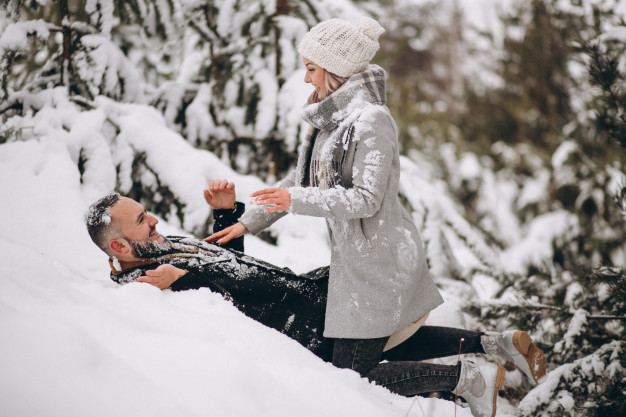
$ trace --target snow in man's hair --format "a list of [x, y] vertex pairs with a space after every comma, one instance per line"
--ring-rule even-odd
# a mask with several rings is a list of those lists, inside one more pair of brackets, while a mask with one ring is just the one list
[[108, 253], [108, 241], [107, 237], [110, 225], [111, 225], [111, 217], [110, 208], [118, 202], [121, 197], [119, 193], [113, 193], [103, 197], [91, 205], [85, 217], [85, 221], [89, 235], [94, 243], [104, 251]]

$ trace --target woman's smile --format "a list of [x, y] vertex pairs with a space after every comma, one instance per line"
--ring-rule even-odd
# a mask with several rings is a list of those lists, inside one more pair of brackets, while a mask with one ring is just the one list
[[310, 83], [315, 89], [320, 99], [325, 98], [327, 92], [326, 89], [326, 71], [322, 68], [306, 58], [303, 58], [303, 62], [305, 66], [305, 77], [304, 79], [305, 83]]

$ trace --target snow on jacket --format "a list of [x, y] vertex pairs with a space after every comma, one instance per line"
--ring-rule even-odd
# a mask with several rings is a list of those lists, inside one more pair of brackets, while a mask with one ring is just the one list
[[[238, 309], [251, 318], [277, 330], [295, 340], [321, 358], [330, 362], [333, 342], [323, 337], [323, 330], [328, 278], [328, 267], [323, 267], [298, 276], [288, 268], [280, 268], [242, 253], [243, 249], [243, 237], [231, 241], [223, 247], [190, 237], [167, 236], [172, 248], [157, 257], [133, 262], [111, 262], [111, 279], [120, 284], [134, 282], [147, 271], [166, 263], [190, 271], [171, 284], [170, 290], [179, 291], [206, 288], [222, 295], [233, 303]], [[214, 210], [215, 233], [235, 223], [244, 210], [235, 213], [231, 210]]]
[[[291, 213], [326, 218], [331, 245], [331, 262], [324, 337], [333, 338], [374, 338], [387, 336], [417, 320], [443, 302], [428, 270], [421, 238], [408, 212], [402, 207], [398, 195], [400, 169], [397, 128], [386, 106], [385, 73], [382, 68], [371, 64], [367, 70], [352, 77], [334, 93], [321, 102], [306, 107], [302, 116], [312, 126], [308, 138], [302, 145], [296, 169], [277, 185], [289, 189], [291, 196]], [[283, 216], [284, 212], [264, 213], [262, 206], [247, 210], [240, 220], [250, 232], [256, 234]], [[318, 161], [310, 161], [315, 141], [323, 141]]]

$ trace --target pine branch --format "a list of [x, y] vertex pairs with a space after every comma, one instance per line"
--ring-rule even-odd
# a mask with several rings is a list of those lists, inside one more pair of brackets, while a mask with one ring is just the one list
[[5, 101], [0, 107], [0, 115], [10, 110], [17, 110], [21, 112], [23, 108], [23, 104], [21, 100], [17, 98], [13, 98], [13, 99]]
[[626, 76], [620, 72], [620, 63], [623, 57], [625, 47], [617, 48], [609, 43], [605, 45], [605, 52], [599, 43], [594, 44], [583, 42], [582, 50], [590, 57], [589, 70], [589, 76], [591, 84], [599, 88], [601, 94], [599, 98], [603, 104], [596, 112], [596, 117], [601, 128], [606, 131], [611, 139], [621, 147], [626, 148], [626, 95], [619, 86], [624, 83]]
[[620, 316], [602, 315], [590, 315], [585, 317], [588, 319], [607, 320], [626, 320], [626, 316]]
[[[503, 315], [507, 315], [514, 311], [544, 311], [546, 310], [553, 311], [561, 315], [570, 316], [575, 316], [576, 311], [545, 304], [529, 303], [523, 303], [514, 305], [504, 302], [485, 302], [481, 303], [472, 303], [467, 307], [472, 308], [480, 308], [485, 307], [502, 310]], [[626, 316], [617, 315], [587, 314], [584, 318], [595, 320], [626, 320]]]
[[66, 86], [69, 92], [70, 86], [70, 79], [69, 68], [71, 57], [71, 35], [70, 20], [68, 4], [68, 0], [60, 0], [60, 8], [62, 24], [62, 32], [63, 36], [62, 47], [62, 62], [60, 70], [60, 78], [61, 84]]
[[615, 202], [620, 209], [624, 212], [626, 212], [626, 183], [622, 182], [620, 185], [620, 189], [619, 190], [613, 197]]

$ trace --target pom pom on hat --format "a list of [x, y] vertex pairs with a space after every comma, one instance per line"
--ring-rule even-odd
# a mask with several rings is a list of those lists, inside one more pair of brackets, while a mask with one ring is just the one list
[[378, 38], [385, 31], [376, 20], [366, 17], [362, 17], [354, 23], [341, 19], [329, 19], [318, 24], [305, 34], [298, 47], [300, 54], [326, 70], [341, 77], [347, 77], [365, 70], [379, 48]]
[[374, 41], [377, 41], [379, 37], [385, 30], [377, 21], [371, 18], [367, 17], [360, 17], [355, 23], [356, 28], [360, 31], [365, 35]]

